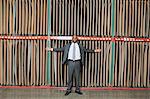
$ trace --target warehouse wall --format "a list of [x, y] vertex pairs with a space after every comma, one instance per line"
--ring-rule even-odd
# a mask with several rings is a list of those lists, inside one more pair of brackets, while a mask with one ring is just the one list
[[[48, 5], [48, 0], [0, 0], [0, 36], [45, 36], [49, 33], [48, 29], [50, 29], [50, 35], [57, 36], [72, 36], [74, 33], [80, 36], [103, 37], [121, 37], [144, 38], [150, 38], [150, 0], [51, 0], [50, 5]], [[112, 41], [84, 40], [79, 42], [86, 48], [91, 49], [100, 48], [102, 49], [101, 53], [86, 53], [85, 62], [85, 66], [82, 67], [81, 78], [81, 86], [91, 86], [96, 87], [101, 86], [105, 87], [109, 86], [126, 87], [150, 87], [150, 42], [123, 42], [119, 41], [115, 42]], [[24, 39], [16, 40], [12, 40], [0, 39], [0, 85], [45, 85], [66, 86], [68, 77], [67, 74], [67, 66], [62, 66], [61, 62], [63, 53], [59, 52], [50, 52], [50, 59], [47, 57], [48, 53], [46, 50], [47, 46], [47, 40], [22, 40]], [[50, 40], [50, 47], [61, 47], [71, 41], [65, 40]], [[48, 25], [48, 21], [51, 17], [50, 25]], [[50, 62], [50, 69], [48, 66], [47, 62]], [[47, 8], [51, 8], [50, 12], [48, 12]], [[111, 64], [114, 58], [114, 65]], [[113, 42], [115, 50], [113, 52]]]

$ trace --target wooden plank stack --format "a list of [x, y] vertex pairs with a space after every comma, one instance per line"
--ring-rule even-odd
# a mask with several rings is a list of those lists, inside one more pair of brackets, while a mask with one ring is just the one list
[[[150, 0], [114, 0], [115, 4], [114, 12], [115, 16], [114, 20], [116, 25], [112, 27], [112, 5], [112, 0], [51, 0], [51, 14], [49, 17], [47, 11], [47, 0], [0, 0], [0, 36], [46, 36], [48, 32], [48, 18], [51, 17], [51, 35], [56, 36], [72, 36], [74, 33], [80, 36], [103, 37], [112, 37], [112, 33], [111, 29], [114, 27], [115, 33], [115, 37], [147, 38], [150, 38]], [[46, 40], [22, 40], [24, 39], [16, 40], [0, 39], [0, 85], [48, 85], [47, 76], [50, 75], [50, 85], [57, 86], [67, 86], [68, 72], [67, 74], [68, 66], [62, 66], [62, 57], [63, 53], [59, 52], [51, 52], [50, 60], [47, 60], [47, 44]], [[120, 87], [150, 87], [150, 42], [136, 42], [116, 41], [115, 44], [115, 62], [113, 76], [113, 81], [111, 86]], [[100, 48], [103, 50], [99, 53], [85, 53], [85, 64], [82, 68], [81, 77], [81, 86], [88, 87], [105, 87], [109, 86], [110, 73], [110, 69], [112, 58], [112, 48], [111, 44], [115, 41], [102, 41], [95, 40], [93, 41], [89, 40], [85, 41], [84, 40], [79, 42], [87, 49], [93, 49]], [[70, 41], [66, 40], [51, 40], [51, 47], [62, 47]], [[47, 61], [51, 61], [50, 64], [50, 72], [47, 72]]]

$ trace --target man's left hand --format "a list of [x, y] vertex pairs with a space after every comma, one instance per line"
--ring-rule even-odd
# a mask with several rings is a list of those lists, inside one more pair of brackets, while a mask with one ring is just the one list
[[101, 52], [101, 49], [95, 49], [94, 52]]

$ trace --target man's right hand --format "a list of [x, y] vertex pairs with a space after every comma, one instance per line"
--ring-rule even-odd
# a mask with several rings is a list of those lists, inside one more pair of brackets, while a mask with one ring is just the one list
[[46, 48], [46, 50], [51, 51], [55, 50], [52, 48]]

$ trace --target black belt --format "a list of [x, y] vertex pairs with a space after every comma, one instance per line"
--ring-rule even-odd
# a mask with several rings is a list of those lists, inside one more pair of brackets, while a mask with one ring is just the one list
[[81, 61], [81, 59], [77, 60], [73, 60], [69, 59], [68, 61], [74, 61], [72, 62]]

